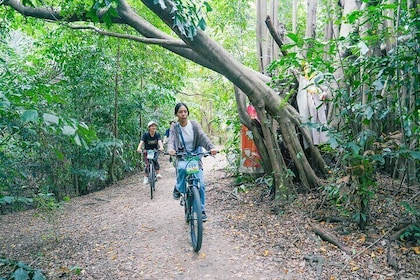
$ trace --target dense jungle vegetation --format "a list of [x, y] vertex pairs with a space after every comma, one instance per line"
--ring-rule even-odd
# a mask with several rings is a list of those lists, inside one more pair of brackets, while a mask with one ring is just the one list
[[[267, 40], [255, 31], [267, 24], [260, 19], [261, 7], [248, 1], [208, 3], [204, 1], [145, 1], [129, 5], [124, 1], [49, 1], [58, 9], [42, 10], [43, 4], [29, 1], [3, 0], [0, 5], [0, 212], [4, 214], [36, 207], [49, 211], [59, 207], [61, 202], [102, 189], [143, 169], [143, 162], [135, 150], [148, 121], [157, 120], [162, 135], [173, 118], [173, 107], [179, 100], [190, 104], [192, 118], [199, 120], [216, 144], [224, 146], [224, 153], [238, 165], [232, 171], [238, 182], [255, 185], [256, 180], [270, 185], [280, 208], [302, 190], [325, 195], [327, 201], [364, 230], [369, 221], [371, 200], [376, 198], [377, 176], [389, 176], [395, 183], [395, 190], [405, 192], [401, 205], [406, 211], [403, 237], [418, 243], [420, 236], [420, 208], [418, 202], [420, 174], [419, 17], [416, 2], [366, 1], [346, 11], [344, 2], [330, 10], [331, 2], [320, 2], [317, 8], [318, 15], [309, 34], [307, 28], [312, 22], [304, 2], [275, 3], [277, 31], [282, 40], [280, 44], [268, 35], [277, 47], [277, 55], [272, 50], [270, 60], [262, 63], [254, 43]], [[302, 123], [298, 117], [296, 99], [302, 65], [308, 62], [319, 77], [319, 86], [328, 86], [328, 124], [322, 128], [313, 123]], [[261, 153], [266, 173], [257, 178], [239, 172], [240, 154], [240, 131], [242, 123], [251, 130]], [[329, 142], [304, 148], [307, 130], [313, 128], [323, 129], [329, 132]], [[248, 101], [256, 106], [260, 120], [258, 124], [244, 116], [244, 106]], [[154, 28], [131, 15], [131, 8]], [[172, 4], [177, 8], [172, 17], [167, 8]], [[296, 3], [298, 9], [290, 10], [291, 3]]]

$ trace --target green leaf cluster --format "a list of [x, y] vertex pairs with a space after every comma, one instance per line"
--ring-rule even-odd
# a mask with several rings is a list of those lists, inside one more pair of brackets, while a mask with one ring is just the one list
[[[206, 14], [212, 10], [212, 9], [208, 1], [186, 0], [174, 0], [175, 5], [172, 11], [170, 12], [174, 14], [174, 26], [177, 27], [181, 34], [186, 37], [192, 41], [197, 32], [197, 27], [204, 31], [206, 28], [206, 23], [205, 18]], [[162, 9], [166, 8], [164, 1], [159, 0], [154, 0], [155, 4], [159, 3]]]
[[[416, 39], [416, 15], [402, 6], [370, 3], [366, 9], [354, 12], [347, 17], [346, 22], [355, 25], [360, 33], [354, 32], [347, 37], [326, 42], [321, 39], [308, 39], [299, 34], [287, 34], [291, 42], [282, 48], [289, 53], [271, 64], [269, 69], [274, 75], [274, 85], [284, 90], [285, 97], [296, 95], [297, 86], [290, 78], [292, 68], [301, 71], [303, 63], [310, 63], [316, 75], [318, 84], [329, 88], [331, 97], [328, 103], [337, 124], [328, 130], [330, 139], [325, 153], [335, 166], [333, 173], [339, 178], [351, 177], [347, 184], [332, 184], [324, 188], [334, 203], [348, 207], [343, 212], [350, 213], [356, 223], [363, 225], [369, 220], [369, 202], [376, 194], [377, 188], [376, 175], [378, 171], [393, 174], [406, 171], [407, 182], [420, 179], [418, 172], [419, 160], [420, 133], [419, 102], [420, 98], [418, 89], [419, 83], [418, 63], [419, 51]], [[400, 28], [394, 31], [383, 27], [384, 21], [395, 20], [393, 26]], [[336, 63], [337, 52], [343, 46], [347, 46], [347, 53], [340, 56], [340, 62]], [[381, 46], [398, 40], [384, 56]], [[393, 15], [401, 14], [400, 18], [390, 19], [384, 11], [393, 11]], [[305, 125], [309, 128], [328, 129], [310, 123]], [[397, 169], [401, 164], [412, 167], [406, 170]], [[344, 73], [336, 79], [334, 74], [340, 69]], [[304, 60], [298, 55], [305, 51], [308, 55]]]
[[[90, 33], [59, 28], [53, 24], [33, 20], [33, 29], [26, 25], [5, 23], [9, 29], [1, 29], [0, 52], [0, 151], [0, 207], [3, 212], [28, 207], [23, 201], [28, 202], [38, 194], [47, 192], [53, 194], [57, 201], [100, 189], [142, 167], [142, 160], [135, 151], [141, 135], [146, 129], [147, 122], [152, 119], [161, 124], [161, 134], [165, 131], [166, 125], [172, 118], [176, 92], [182, 87], [185, 62], [160, 48], [112, 38], [94, 36]], [[120, 26], [111, 26], [118, 31]], [[100, 5], [114, 5], [109, 2]], [[14, 23], [22, 19], [15, 18]]]
[[21, 280], [43, 280], [47, 279], [45, 275], [39, 270], [31, 267], [25, 263], [20, 261], [10, 260], [11, 259], [0, 258], [0, 263], [3, 268], [4, 266], [8, 267], [9, 272], [5, 275], [0, 275], [0, 279], [4, 279], [4, 280], [8, 279]]

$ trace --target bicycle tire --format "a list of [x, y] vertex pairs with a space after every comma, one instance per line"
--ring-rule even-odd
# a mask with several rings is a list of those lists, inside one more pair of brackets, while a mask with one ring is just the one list
[[201, 204], [199, 192], [197, 187], [192, 187], [192, 194], [190, 202], [191, 202], [190, 207], [189, 205], [190, 215], [190, 221], [191, 239], [193, 248], [195, 252], [198, 252], [201, 248], [202, 244], [203, 224], [202, 217]]
[[153, 162], [149, 165], [149, 178], [148, 178], [150, 186], [150, 194], [152, 200], [153, 198], [153, 194], [155, 190], [155, 179], [156, 177], [155, 170]]

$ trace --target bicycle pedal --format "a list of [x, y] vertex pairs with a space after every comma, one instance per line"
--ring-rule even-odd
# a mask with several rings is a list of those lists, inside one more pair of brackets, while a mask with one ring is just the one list
[[180, 206], [183, 206], [184, 205], [184, 201], [182, 200], [180, 200]]

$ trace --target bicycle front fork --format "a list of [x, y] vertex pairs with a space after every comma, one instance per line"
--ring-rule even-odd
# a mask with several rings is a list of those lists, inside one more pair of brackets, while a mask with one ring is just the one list
[[180, 204], [181, 206], [185, 206], [183, 205], [187, 202], [186, 201], [191, 194], [191, 191], [188, 189], [191, 187], [187, 186], [186, 187], [186, 191], [185, 193], [181, 193]]
[[184, 194], [181, 194], [180, 202], [180, 206], [184, 206], [185, 196]]

